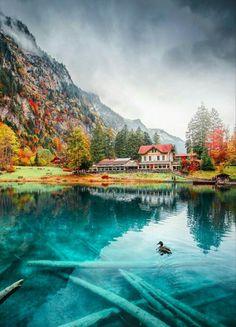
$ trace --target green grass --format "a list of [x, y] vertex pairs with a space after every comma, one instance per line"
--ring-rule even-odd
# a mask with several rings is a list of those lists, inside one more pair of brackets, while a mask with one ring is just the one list
[[142, 172], [139, 172], [135, 173], [118, 173], [110, 174], [108, 173], [109, 176], [112, 177], [124, 179], [137, 179], [150, 180], [167, 181], [172, 180], [172, 177], [175, 176], [176, 180], [182, 181], [186, 180], [186, 178], [181, 176], [177, 176], [171, 173], [152, 173]]
[[[219, 169], [214, 171], [197, 171], [191, 175], [189, 175], [189, 178], [209, 179], [210, 179], [220, 173]], [[223, 172], [229, 174], [231, 179], [234, 180], [236, 180], [236, 166], [228, 166], [230, 167], [226, 167]]]
[[47, 176], [63, 175], [67, 175], [68, 173], [69, 172], [64, 172], [61, 168], [57, 167], [39, 167], [17, 166], [15, 172], [9, 173], [4, 173], [0, 174], [0, 181], [5, 180], [9, 181], [13, 180], [30, 179], [36, 179], [41, 178]]
[[56, 185], [51, 185], [35, 183], [29, 183], [11, 182], [7, 182], [5, 183], [1, 183], [0, 186], [0, 190], [7, 190], [12, 189], [14, 190], [14, 194], [17, 193], [17, 194], [24, 193], [32, 193], [37, 192], [35, 193], [55, 192], [59, 192], [68, 189], [68, 186]]

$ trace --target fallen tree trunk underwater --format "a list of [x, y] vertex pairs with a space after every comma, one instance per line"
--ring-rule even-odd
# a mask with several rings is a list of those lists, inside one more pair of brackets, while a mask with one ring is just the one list
[[[122, 309], [114, 307], [104, 309], [88, 315], [77, 320], [75, 320], [69, 323], [58, 326], [59, 327], [88, 327], [92, 326], [96, 323], [100, 322], [103, 320], [108, 318], [114, 316], [121, 314]], [[148, 303], [143, 299], [135, 301], [131, 302], [136, 305], [141, 306], [145, 305]], [[109, 315], [109, 313], [111, 313], [110, 317]]]
[[[138, 320], [146, 326], [149, 327], [164, 327], [169, 326], [163, 322], [149, 313], [137, 306], [133, 303], [110, 291], [106, 290], [102, 288], [92, 284], [82, 279], [77, 277], [67, 276], [66, 278], [67, 278], [75, 284], [83, 287], [100, 296], [108, 301], [112, 303]], [[62, 275], [63, 279], [64, 278], [66, 276]]]
[[23, 279], [22, 279], [18, 281], [5, 288], [4, 290], [0, 291], [0, 304], [1, 304], [7, 300], [7, 298], [17, 291], [22, 285], [24, 281]]
[[146, 282], [141, 278], [131, 273], [129, 273], [129, 277], [130, 276], [138, 281], [145, 288], [150, 291], [152, 295], [165, 305], [178, 314], [179, 310], [181, 311], [192, 319], [196, 322], [200, 323], [201, 326], [212, 327], [223, 327], [223, 325], [219, 323], [208, 317], [206, 317], [201, 313], [192, 308], [176, 299], [160, 290], [152, 287], [151, 285]]
[[162, 319], [163, 320], [173, 326], [189, 326], [200, 327], [200, 325], [190, 318], [185, 314], [179, 310], [175, 308], [171, 308], [173, 309], [172, 311], [169, 304], [167, 309], [167, 306], [163, 304], [160, 300], [153, 296], [151, 292], [141, 285], [139, 281], [133, 275], [131, 276], [128, 272], [121, 270], [120, 269], [121, 274], [141, 295], [158, 313]]
[[27, 265], [32, 266], [42, 267], [61, 268], [75, 268], [102, 269], [110, 269], [131, 268], [133, 269], [138, 268], [136, 269], [156, 268], [158, 264], [151, 262], [153, 263], [145, 262], [132, 262], [126, 261], [122, 262], [118, 261], [80, 261], [63, 261], [41, 260], [34, 260], [32, 261], [28, 261]]

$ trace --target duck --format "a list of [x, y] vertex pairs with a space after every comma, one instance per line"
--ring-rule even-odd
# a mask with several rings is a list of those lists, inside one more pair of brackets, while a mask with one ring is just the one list
[[156, 244], [160, 246], [159, 247], [158, 250], [161, 255], [166, 254], [172, 254], [172, 253], [171, 249], [165, 246], [164, 246], [162, 241], [161, 241], [158, 243]]

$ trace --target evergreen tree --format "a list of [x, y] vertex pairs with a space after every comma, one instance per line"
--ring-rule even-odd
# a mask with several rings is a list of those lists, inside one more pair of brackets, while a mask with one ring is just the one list
[[137, 153], [137, 149], [138, 145], [137, 146], [136, 131], [135, 133], [132, 129], [131, 132], [130, 130], [128, 134], [127, 147], [127, 156], [133, 159], [136, 157]]
[[112, 129], [111, 128], [107, 128], [105, 132], [105, 157], [108, 158], [113, 158], [115, 157], [114, 144], [114, 133]]
[[186, 133], [186, 142], [185, 147], [186, 145], [187, 152], [196, 152], [200, 158], [201, 157], [206, 143], [207, 137], [209, 133], [216, 129], [221, 129], [223, 125], [222, 121], [219, 116], [217, 110], [213, 109], [210, 111], [203, 105], [201, 105], [194, 116], [191, 120], [188, 125], [188, 129]]
[[88, 137], [83, 130], [79, 127], [71, 131], [67, 138], [67, 142], [66, 157], [66, 163], [68, 167], [73, 169], [77, 168], [81, 168], [85, 166], [85, 165], [89, 165], [91, 160], [90, 149], [90, 142]]
[[97, 123], [94, 130], [93, 131], [91, 143], [91, 153], [92, 161], [96, 163], [105, 158], [106, 156], [105, 150], [105, 146], [106, 138], [105, 133], [100, 123]]
[[143, 137], [143, 145], [151, 145], [152, 143], [152, 141], [149, 134], [147, 133], [149, 132], [144, 132]]
[[210, 130], [213, 131], [217, 129], [223, 129], [224, 127], [224, 125], [221, 119], [217, 110], [213, 108], [212, 107], [210, 114], [211, 123]]
[[129, 153], [128, 148], [128, 138], [129, 134], [128, 129], [126, 124], [117, 134], [115, 140], [115, 153], [116, 157], [124, 158], [128, 156]]
[[153, 144], [160, 144], [160, 135], [156, 132], [155, 131], [153, 138]]
[[208, 152], [206, 148], [204, 148], [202, 152], [201, 161], [202, 159], [201, 166], [201, 170], [210, 171], [215, 170], [215, 169], [212, 159], [208, 154]]

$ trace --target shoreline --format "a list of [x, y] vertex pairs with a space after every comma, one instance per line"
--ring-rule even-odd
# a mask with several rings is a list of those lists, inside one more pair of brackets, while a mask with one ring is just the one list
[[[105, 187], [110, 186], [116, 184], [124, 184], [128, 185], [139, 184], [159, 184], [163, 183], [172, 184], [192, 184], [196, 183], [200, 185], [209, 185], [209, 180], [207, 179], [203, 180], [195, 179], [171, 180], [158, 179], [138, 178], [132, 178], [126, 177], [124, 178], [110, 177], [106, 179], [103, 179], [102, 176], [97, 176], [96, 178], [92, 175], [79, 176], [71, 175], [56, 175], [54, 176], [46, 176], [38, 178], [24, 178], [4, 179], [0, 180], [0, 184], [15, 183], [23, 184], [30, 183], [37, 183], [51, 185], [69, 185], [73, 186], [77, 185], [96, 186], [101, 186]], [[236, 186], [236, 182], [230, 182], [226, 184], [221, 184], [220, 187], [229, 186]], [[216, 184], [212, 184], [213, 187]]]

